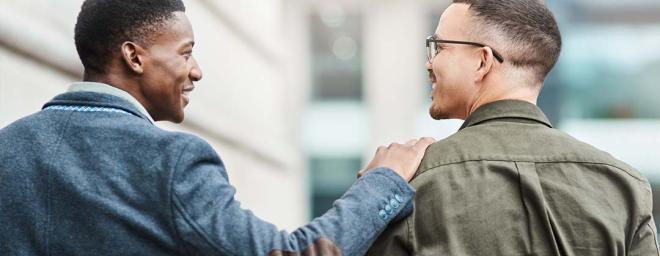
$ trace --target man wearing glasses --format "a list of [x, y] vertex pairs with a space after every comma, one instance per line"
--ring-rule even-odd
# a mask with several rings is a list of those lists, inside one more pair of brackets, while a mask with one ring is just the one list
[[435, 119], [459, 118], [466, 120], [457, 133], [430, 146], [411, 184], [417, 189], [413, 214], [401, 221], [392, 224], [378, 239], [370, 251], [372, 255], [660, 255], [656, 241], [656, 229], [652, 215], [652, 196], [648, 181], [630, 166], [595, 148], [554, 129], [536, 103], [545, 78], [558, 59], [561, 47], [561, 38], [555, 19], [541, 0], [454, 0], [441, 17], [435, 34], [427, 39], [428, 61], [426, 65], [433, 85], [431, 115]]
[[380, 147], [367, 167], [359, 173], [360, 177], [324, 215], [291, 232], [281, 230], [242, 207], [234, 196], [236, 190], [229, 181], [225, 164], [207, 142], [195, 135], [163, 130], [154, 125], [154, 121], [182, 122], [194, 83], [202, 79], [202, 72], [192, 53], [195, 40], [193, 31], [182, 0], [85, 0], [82, 5], [75, 28], [76, 49], [85, 68], [84, 81], [72, 84], [68, 92], [59, 95], [45, 104], [43, 110], [0, 129], [0, 255], [343, 255], [362, 255], [391, 220], [411, 214], [414, 191], [407, 183], [416, 171], [425, 150], [435, 140], [426, 138]]

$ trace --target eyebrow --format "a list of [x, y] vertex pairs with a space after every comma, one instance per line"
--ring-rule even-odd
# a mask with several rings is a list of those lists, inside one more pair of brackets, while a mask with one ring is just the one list
[[180, 49], [184, 48], [188, 46], [194, 47], [195, 43], [195, 42], [191, 40], [189, 41], [188, 41], [183, 44], [179, 47]]

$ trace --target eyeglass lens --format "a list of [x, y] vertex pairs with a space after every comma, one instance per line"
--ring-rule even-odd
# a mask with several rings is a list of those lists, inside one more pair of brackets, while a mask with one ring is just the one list
[[429, 62], [434, 58], [437, 53], [437, 43], [433, 41], [429, 41], [431, 42], [428, 42], [427, 51], [427, 58]]

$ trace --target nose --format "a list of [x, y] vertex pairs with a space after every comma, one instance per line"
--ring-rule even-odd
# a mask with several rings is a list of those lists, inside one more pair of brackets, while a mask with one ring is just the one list
[[189, 76], [192, 81], [198, 81], [202, 79], [203, 75], [201, 69], [198, 64], [196, 60], [196, 59], [193, 58], [193, 66], [191, 70], [190, 71]]
[[425, 62], [425, 66], [427, 70], [431, 70], [432, 69], [432, 65], [430, 60], [428, 60]]

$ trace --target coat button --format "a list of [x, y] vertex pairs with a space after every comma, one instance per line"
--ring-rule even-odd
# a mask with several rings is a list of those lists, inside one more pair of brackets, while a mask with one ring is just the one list
[[398, 209], [398, 208], [400, 205], [398, 201], [394, 199], [392, 199], [390, 200], [390, 204], [394, 209]]
[[387, 214], [392, 214], [392, 208], [389, 204], [384, 207], [386, 208], [384, 208]]
[[380, 210], [378, 213], [379, 217], [383, 220], [386, 220], [387, 216], [387, 212], [386, 214], [385, 210]]
[[397, 194], [395, 194], [394, 197], [399, 203], [403, 203], [403, 200], [401, 196]]

